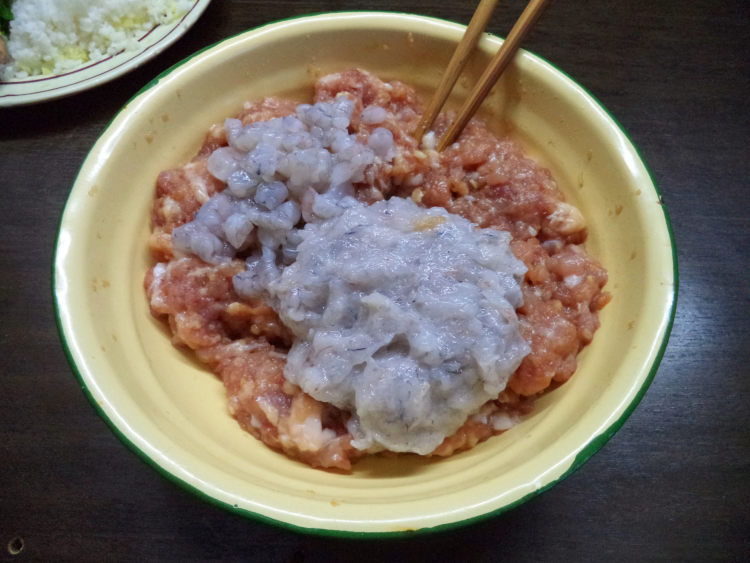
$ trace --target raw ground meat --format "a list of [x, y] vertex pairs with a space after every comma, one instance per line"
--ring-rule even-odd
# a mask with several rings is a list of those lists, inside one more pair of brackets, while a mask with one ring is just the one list
[[[441, 153], [421, 148], [412, 135], [421, 114], [421, 102], [413, 89], [399, 82], [386, 83], [366, 72], [354, 69], [320, 78], [316, 86], [315, 101], [330, 101], [343, 91], [356, 102], [350, 129], [363, 144], [377, 126], [391, 130], [398, 151], [392, 162], [369, 166], [363, 183], [356, 185], [358, 198], [368, 203], [393, 196], [409, 197], [424, 206], [441, 206], [481, 226], [507, 230], [513, 235], [512, 251], [529, 268], [523, 283], [524, 304], [518, 311], [522, 333], [532, 349], [498, 398], [489, 402], [429, 455], [446, 456], [468, 448], [512, 426], [520, 416], [531, 411], [536, 396], [568, 380], [576, 370], [578, 352], [591, 341], [599, 325], [598, 312], [610, 299], [603, 289], [608, 277], [603, 267], [580, 246], [587, 239], [584, 220], [577, 208], [567, 204], [548, 171], [524, 156], [514, 140], [496, 137], [480, 120], [472, 119], [457, 142]], [[364, 454], [352, 446], [345, 426], [350, 414], [314, 399], [284, 379], [285, 354], [291, 343], [291, 335], [270, 304], [238, 298], [231, 278], [245, 268], [241, 258], [217, 266], [176, 254], [171, 243], [171, 230], [189, 221], [208, 198], [226, 186], [207, 171], [206, 160], [213, 150], [227, 143], [223, 126], [212, 126], [197, 157], [183, 166], [159, 174], [152, 214], [151, 252], [157, 264], [146, 275], [145, 284], [153, 315], [168, 319], [175, 345], [189, 347], [225, 384], [230, 412], [244, 428], [266, 444], [315, 467], [350, 469], [351, 463]], [[269, 98], [246, 104], [238, 117], [246, 124], [292, 114], [298, 102]], [[369, 105], [384, 107], [387, 113], [383, 123], [365, 124], [358, 116]], [[448, 126], [449, 117], [442, 115], [434, 125], [437, 136]]]

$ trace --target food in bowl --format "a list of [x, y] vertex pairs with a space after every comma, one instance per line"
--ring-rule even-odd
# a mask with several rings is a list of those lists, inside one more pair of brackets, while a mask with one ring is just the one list
[[83, 0], [15, 0], [11, 1], [0, 2], [0, 80], [14, 80], [63, 73], [123, 52], [139, 50], [139, 39], [150, 33], [156, 26], [176, 22], [185, 15], [195, 2], [191, 0], [109, 0], [93, 3]]
[[581, 212], [564, 200], [549, 172], [523, 155], [515, 141], [495, 136], [479, 119], [472, 120], [456, 143], [439, 154], [434, 149], [435, 136], [447, 127], [448, 117], [440, 116], [433, 133], [418, 141], [412, 135], [420, 116], [421, 102], [413, 89], [400, 82], [387, 82], [355, 68], [319, 79], [312, 106], [274, 97], [246, 104], [238, 116], [211, 128], [199, 153], [186, 165], [160, 173], [152, 215], [151, 251], [156, 261], [144, 280], [153, 315], [168, 319], [175, 345], [188, 347], [225, 382], [230, 412], [246, 430], [274, 448], [316, 467], [347, 469], [361, 456], [382, 451], [444, 456], [469, 448], [508, 428], [532, 409], [534, 398], [569, 379], [576, 369], [578, 352], [591, 341], [599, 324], [597, 312], [608, 302], [606, 270], [581, 247], [587, 233]]

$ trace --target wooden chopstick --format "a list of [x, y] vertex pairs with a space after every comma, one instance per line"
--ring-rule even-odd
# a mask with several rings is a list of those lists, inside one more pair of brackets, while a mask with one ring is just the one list
[[414, 137], [420, 142], [423, 136], [430, 128], [453, 87], [485, 28], [499, 0], [481, 0], [474, 13], [471, 20], [446, 69], [436, 90], [415, 131]]
[[537, 20], [548, 0], [530, 0], [526, 7], [498, 51], [495, 55], [464, 103], [450, 127], [441, 138], [436, 149], [441, 151], [454, 142], [460, 133], [479, 107], [512, 59], [524, 38]]

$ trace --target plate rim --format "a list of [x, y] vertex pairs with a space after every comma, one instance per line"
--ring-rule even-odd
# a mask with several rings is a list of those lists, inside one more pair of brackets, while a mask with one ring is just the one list
[[[169, 31], [157, 42], [148, 44], [134, 52], [120, 52], [96, 61], [90, 61], [72, 69], [56, 75], [33, 77], [24, 80], [32, 81], [55, 80], [100, 64], [105, 64], [103, 71], [72, 83], [65, 83], [39, 91], [10, 93], [4, 93], [3, 88], [11, 88], [22, 81], [0, 82], [0, 108], [31, 105], [59, 99], [94, 88], [120, 77], [152, 60], [172, 45], [192, 28], [209, 5], [212, 0], [194, 0], [193, 4], [183, 16], [171, 24]], [[107, 68], [106, 63], [121, 55], [129, 55], [128, 59], [117, 63], [113, 68]], [[145, 35], [151, 34], [158, 25]]]
[[[641, 401], [654, 379], [666, 349], [675, 319], [679, 285], [676, 244], [670, 216], [655, 178], [640, 150], [614, 115], [589, 91], [567, 73], [552, 63], [528, 50], [521, 50], [562, 76], [583, 92], [612, 122], [634, 151], [648, 176], [658, 198], [669, 240], [672, 262], [672, 290], [668, 293], [669, 303], [665, 305], [666, 320], [660, 342], [646, 377], [619, 417], [598, 434], [591, 437], [584, 447], [575, 454], [569, 467], [558, 476], [542, 486], [507, 504], [480, 514], [433, 526], [409, 530], [387, 531], [362, 531], [303, 526], [275, 518], [220, 500], [171, 472], [146, 453], [117, 426], [99, 403], [84, 379], [69, 344], [61, 312], [60, 298], [58, 294], [61, 236], [72, 195], [72, 189], [66, 201], [58, 223], [52, 267], [52, 287], [55, 319], [65, 354], [84, 394], [97, 413], [121, 441], [141, 459], [170, 481], [208, 503], [240, 516], [303, 534], [352, 539], [380, 539], [412, 537], [462, 528], [493, 518], [527, 502], [570, 476], [607, 443], [624, 424]], [[137, 98], [158, 84], [160, 80], [201, 54], [239, 36], [258, 33], [269, 28], [300, 20], [321, 20], [351, 17], [379, 17], [408, 16], [416, 20], [465, 30], [465, 25], [448, 20], [411, 13], [392, 11], [350, 10], [300, 15], [273, 21], [224, 38], [193, 53], [162, 72], [135, 93], [104, 127], [77, 173], [73, 186], [77, 184], [89, 160], [117, 117]], [[504, 40], [500, 35], [487, 34], [494, 39]]]

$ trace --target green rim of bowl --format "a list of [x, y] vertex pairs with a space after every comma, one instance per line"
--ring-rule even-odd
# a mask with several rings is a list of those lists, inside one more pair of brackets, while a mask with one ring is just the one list
[[[562, 69], [531, 52], [525, 51], [563, 76], [583, 91], [609, 117], [632, 146], [646, 170], [660, 202], [670, 241], [674, 280], [668, 321], [659, 348], [649, 372], [642, 385], [620, 417], [579, 451], [571, 465], [561, 476], [521, 498], [497, 509], [466, 519], [411, 531], [379, 532], [362, 532], [303, 527], [276, 519], [221, 501], [179, 478], [161, 466], [130, 440], [105, 413], [87, 386], [71, 352], [62, 323], [56, 289], [57, 283], [56, 268], [62, 224], [70, 196], [66, 202], [58, 224], [52, 268], [52, 282], [54, 310], [58, 330], [67, 359], [81, 386], [83, 392], [94, 409], [119, 439], [140, 458], [167, 479], [212, 505], [244, 517], [299, 533], [346, 539], [392, 539], [419, 536], [462, 528], [493, 518], [527, 502], [573, 474], [619, 430], [641, 401], [655, 376], [666, 349], [675, 318], [678, 290], [678, 268], [674, 234], [669, 215], [654, 177], [641, 152], [619, 122], [599, 100]], [[161, 73], [142, 88], [117, 112], [104, 128], [97, 141], [104, 135], [115, 118], [128, 106], [131, 101], [158, 84], [161, 79], [199, 55], [237, 36], [253, 31], [258, 31], [286, 22], [304, 19], [321, 19], [351, 16], [393, 16], [404, 15], [439, 24], [455, 26], [462, 25], [447, 20], [403, 12], [343, 11], [301, 15], [276, 21], [235, 34], [197, 51]], [[491, 37], [502, 38], [490, 33]]]

